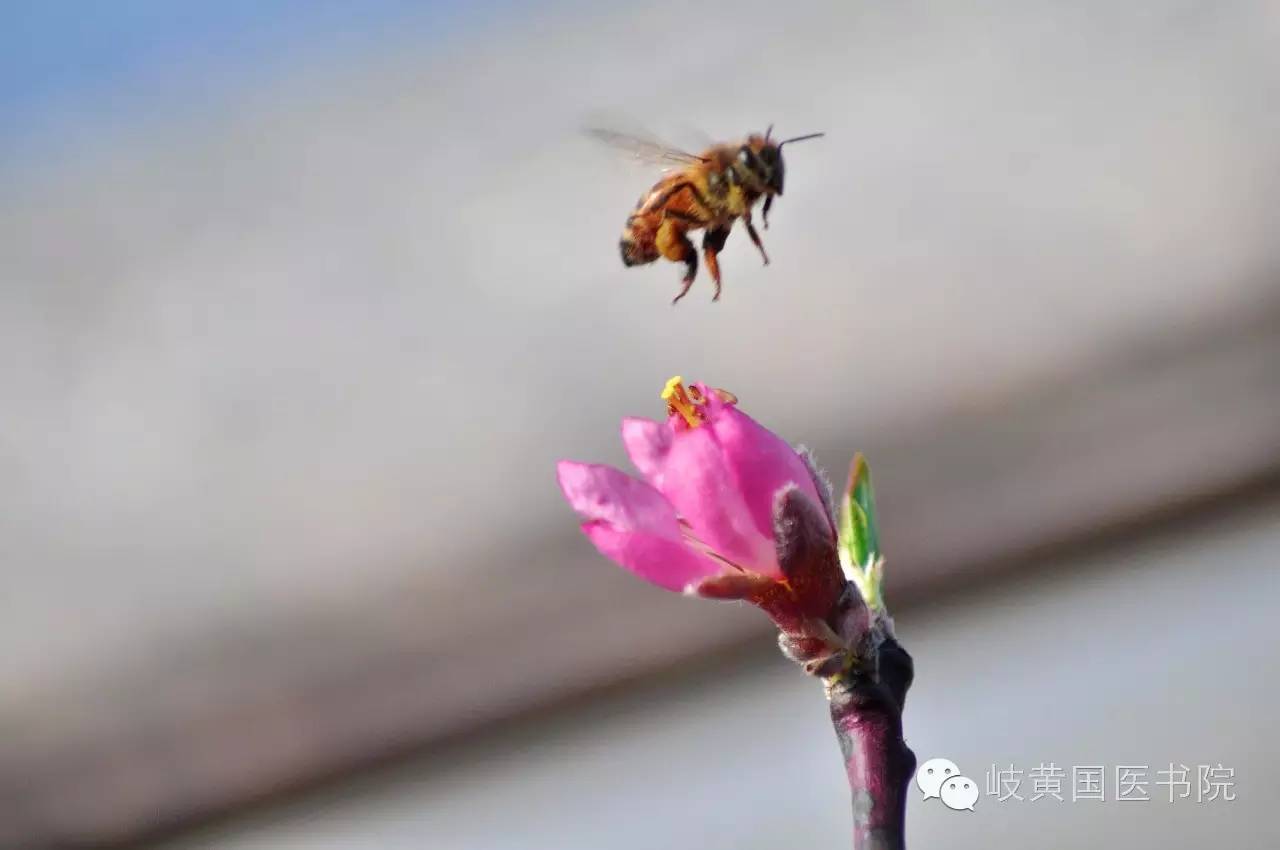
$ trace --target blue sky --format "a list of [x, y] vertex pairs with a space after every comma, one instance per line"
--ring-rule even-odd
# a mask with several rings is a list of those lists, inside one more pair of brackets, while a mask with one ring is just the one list
[[170, 104], [188, 88], [203, 93], [229, 78], [243, 82], [321, 57], [376, 47], [385, 38], [417, 29], [425, 36], [446, 34], [473, 5], [462, 0], [417, 3], [410, 0], [209, 0], [75, 0], [0, 0], [0, 111], [5, 129], [0, 135], [0, 154], [14, 147], [39, 148], [55, 139], [65, 120], [146, 108], [153, 97]]

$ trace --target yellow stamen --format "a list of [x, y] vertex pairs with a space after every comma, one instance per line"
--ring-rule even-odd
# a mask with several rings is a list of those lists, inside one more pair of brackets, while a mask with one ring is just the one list
[[[690, 393], [683, 384], [682, 376], [675, 376], [667, 382], [661, 394], [661, 398], [668, 403], [668, 413], [679, 413], [690, 427], [696, 427], [702, 423], [702, 414], [697, 405], [697, 401], [691, 398]], [[698, 401], [702, 395], [698, 392]]]

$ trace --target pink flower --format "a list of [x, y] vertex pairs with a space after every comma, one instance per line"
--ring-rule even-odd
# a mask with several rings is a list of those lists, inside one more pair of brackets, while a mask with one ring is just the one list
[[825, 517], [833, 542], [835, 530], [824, 499], [804, 458], [792, 447], [739, 410], [732, 394], [698, 384], [686, 389], [678, 377], [669, 381], [662, 395], [670, 411], [665, 423], [630, 417], [622, 422], [622, 442], [644, 481], [609, 466], [562, 461], [558, 465], [559, 483], [569, 504], [585, 518], [581, 528], [601, 552], [639, 576], [666, 589], [722, 595], [725, 581], [747, 580], [754, 585], [784, 581], [775, 541], [775, 508], [779, 495], [794, 488], [814, 503]]

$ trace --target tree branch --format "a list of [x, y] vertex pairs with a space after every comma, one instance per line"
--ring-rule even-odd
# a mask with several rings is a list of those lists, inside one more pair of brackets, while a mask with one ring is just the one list
[[914, 674], [913, 659], [894, 637], [892, 621], [880, 603], [878, 551], [872, 547], [863, 575], [868, 577], [869, 594], [880, 604], [870, 608], [859, 589], [842, 571], [828, 514], [792, 487], [778, 493], [774, 503], [775, 543], [786, 583], [766, 582], [748, 598], [769, 614], [780, 629], [779, 644], [783, 652], [809, 674], [824, 679], [833, 723], [844, 759], [852, 797], [855, 850], [902, 850], [905, 846], [904, 828], [907, 791], [917, 760], [903, 738], [902, 711]]
[[902, 850], [905, 846], [905, 812], [908, 787], [916, 766], [916, 757], [903, 738], [902, 707], [913, 676], [913, 664], [910, 655], [891, 637], [886, 637], [873, 657], [874, 663], [858, 666], [828, 679], [828, 694], [832, 719], [844, 759], [851, 792], [854, 824], [853, 847], [857, 850]]

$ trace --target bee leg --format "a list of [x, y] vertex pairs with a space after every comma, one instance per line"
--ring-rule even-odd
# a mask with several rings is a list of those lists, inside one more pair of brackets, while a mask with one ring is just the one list
[[679, 292], [671, 302], [673, 306], [680, 301], [687, 294], [693, 283], [695, 272], [689, 272], [682, 280], [682, 286]]
[[762, 209], [762, 219], [764, 227], [767, 231], [768, 227], [768, 216], [775, 196], [769, 193], [765, 198]]
[[672, 302], [676, 303], [687, 294], [696, 276], [698, 263], [696, 251], [687, 237], [685, 230], [687, 226], [674, 219], [665, 219], [659, 229], [656, 243], [663, 256], [672, 261], [686, 263], [687, 270], [682, 282], [682, 288]]
[[753, 224], [750, 212], [744, 216], [744, 223], [749, 236], [760, 252], [763, 260], [763, 265], [769, 265], [769, 258], [763, 246], [759, 235]]
[[680, 291], [672, 301], [673, 306], [687, 294], [693, 283], [696, 277], [697, 269], [697, 254], [690, 242], [685, 237], [684, 241], [688, 248], [686, 256], [684, 258], [687, 268], [686, 273], [681, 282], [682, 286]]
[[722, 250], [730, 232], [731, 224], [707, 230], [703, 240], [703, 249], [705, 258], [713, 280], [715, 289], [712, 301], [718, 301], [721, 293], [721, 279], [717, 254]]

